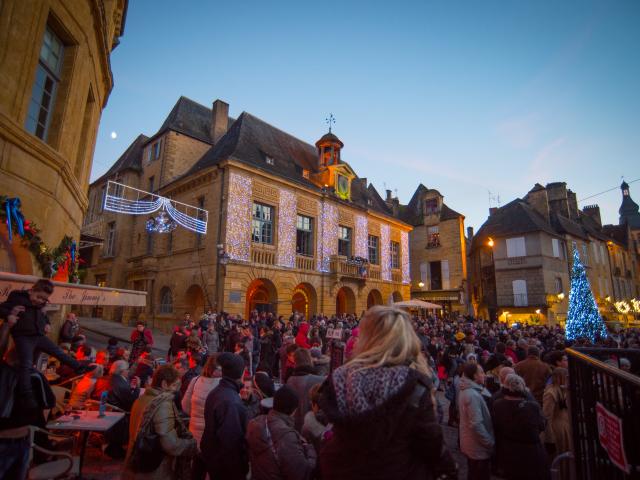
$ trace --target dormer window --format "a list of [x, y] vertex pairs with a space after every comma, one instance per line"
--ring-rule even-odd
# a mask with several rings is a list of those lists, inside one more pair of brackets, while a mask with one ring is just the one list
[[429, 198], [431, 199], [426, 199], [424, 204], [425, 206], [425, 215], [434, 215], [439, 213], [438, 200], [437, 198]]
[[308, 169], [304, 169], [303, 168], [302, 173], [303, 178], [308, 179], [309, 179], [310, 173]]
[[274, 165], [274, 158], [267, 155], [265, 158], [266, 163], [269, 165]]
[[367, 205], [369, 206], [373, 206], [373, 202], [371, 198], [368, 198], [367, 201]]

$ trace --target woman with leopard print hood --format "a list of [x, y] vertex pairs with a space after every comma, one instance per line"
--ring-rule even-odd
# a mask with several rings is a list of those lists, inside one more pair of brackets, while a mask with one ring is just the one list
[[358, 344], [350, 361], [334, 371], [321, 387], [319, 405], [333, 426], [333, 432], [321, 449], [319, 459], [322, 480], [343, 479], [362, 480], [389, 479], [417, 480], [457, 478], [457, 467], [446, 447], [441, 428], [437, 422], [430, 370], [421, 351], [421, 345], [406, 312], [393, 307], [377, 306], [367, 311], [360, 325]]

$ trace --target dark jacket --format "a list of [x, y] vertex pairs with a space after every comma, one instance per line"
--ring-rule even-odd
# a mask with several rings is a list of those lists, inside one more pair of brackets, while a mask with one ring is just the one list
[[545, 420], [542, 414], [540, 407], [535, 401], [522, 400], [511, 400], [503, 398], [495, 401], [492, 407], [492, 415], [496, 444], [496, 459], [501, 472], [500, 476], [508, 480], [544, 480], [549, 478], [550, 473], [545, 450], [540, 439], [540, 434], [545, 428]]
[[515, 365], [514, 372], [524, 379], [527, 386], [541, 407], [542, 404], [543, 395], [547, 380], [551, 373], [551, 369], [549, 365], [543, 362], [536, 356], [530, 356]]
[[170, 339], [170, 349], [169, 354], [173, 357], [177, 356], [179, 350], [186, 350], [186, 336], [181, 332], [174, 332]]
[[218, 385], [209, 395], [205, 403], [204, 415], [205, 419], [205, 426], [200, 445], [201, 453], [210, 474], [214, 473], [216, 478], [228, 480], [244, 480], [248, 471], [248, 462], [245, 438], [247, 423], [247, 413], [239, 394], [241, 386], [238, 382], [224, 376]]
[[107, 402], [124, 410], [130, 412], [134, 402], [139, 397], [140, 389], [138, 386], [133, 390], [126, 379], [120, 375], [111, 375], [110, 386], [108, 393]]
[[315, 370], [311, 367], [300, 367], [294, 369], [286, 384], [295, 391], [299, 399], [298, 406], [294, 415], [295, 423], [295, 427], [298, 432], [302, 432], [302, 427], [304, 423], [304, 418], [306, 414], [310, 409], [310, 402], [309, 391], [314, 385], [322, 383], [326, 377], [315, 374]]
[[445, 475], [455, 479], [457, 474], [455, 463], [445, 446], [442, 430], [438, 423], [432, 398], [432, 383], [428, 377], [407, 366], [399, 366], [359, 369], [351, 364], [347, 364], [335, 370], [323, 384], [320, 391], [320, 406], [333, 426], [333, 435], [321, 450], [319, 463], [322, 479], [379, 480], [394, 478], [424, 480], [430, 473], [434, 477]]
[[309, 480], [312, 476], [316, 461], [316, 453], [313, 446], [305, 441], [301, 435], [294, 429], [294, 421], [293, 417], [271, 410], [268, 415], [261, 415], [250, 421], [247, 430], [247, 440], [251, 464], [252, 480]]
[[0, 304], [0, 318], [5, 319], [9, 316], [12, 310], [16, 306], [21, 306], [25, 307], [25, 311], [19, 315], [17, 323], [12, 327], [11, 331], [12, 337], [25, 336], [36, 336], [45, 335], [45, 325], [50, 323], [46, 314], [42, 312], [41, 308], [34, 306], [30, 301], [28, 291], [15, 290], [11, 291], [6, 301]]
[[80, 330], [80, 327], [77, 321], [75, 322], [67, 319], [64, 323], [60, 332], [60, 336], [59, 338], [60, 342], [71, 342], [78, 334]]

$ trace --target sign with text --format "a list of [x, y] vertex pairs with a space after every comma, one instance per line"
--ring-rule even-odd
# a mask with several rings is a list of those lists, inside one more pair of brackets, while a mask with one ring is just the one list
[[[129, 290], [114, 289], [77, 284], [72, 284], [54, 281], [54, 290], [49, 299], [49, 304], [60, 305], [80, 305], [103, 306], [121, 306], [142, 307], [146, 306], [146, 292]], [[12, 290], [28, 290], [39, 279], [38, 277], [0, 272], [0, 302], [5, 301]]]
[[622, 420], [617, 416], [608, 410], [598, 401], [596, 407], [597, 425], [600, 444], [607, 453], [612, 463], [628, 474], [630, 473], [630, 467], [627, 461], [624, 447], [623, 436], [623, 429]]

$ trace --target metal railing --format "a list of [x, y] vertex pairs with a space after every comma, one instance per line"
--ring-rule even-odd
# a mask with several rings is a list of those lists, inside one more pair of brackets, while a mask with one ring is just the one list
[[[637, 445], [640, 434], [640, 377], [624, 371], [600, 360], [629, 356], [638, 352], [622, 349], [584, 348], [567, 349], [569, 360], [569, 375], [570, 405], [576, 478], [583, 480], [595, 480], [640, 479], [640, 449]], [[601, 414], [605, 411], [619, 419], [622, 430], [621, 440], [629, 469], [629, 474], [612, 462], [600, 439], [608, 432]], [[601, 416], [599, 423], [598, 410]]]

